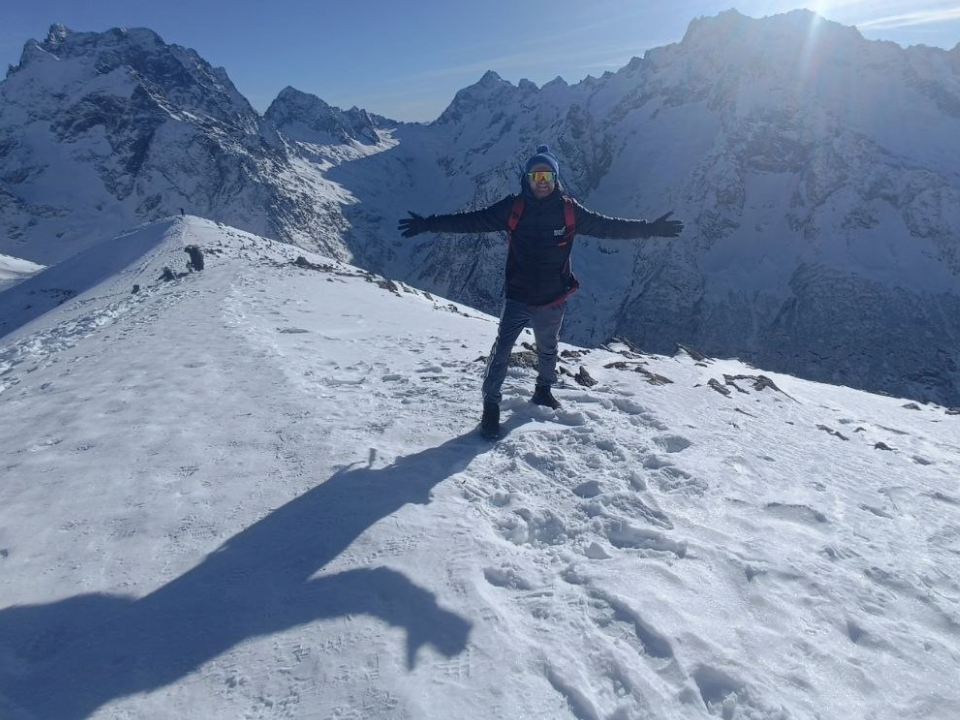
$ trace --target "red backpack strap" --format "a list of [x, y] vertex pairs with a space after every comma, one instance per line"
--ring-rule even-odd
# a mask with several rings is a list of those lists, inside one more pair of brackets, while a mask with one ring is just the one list
[[571, 241], [576, 233], [576, 218], [574, 201], [570, 196], [563, 195], [564, 207], [564, 215], [565, 231], [560, 246], [565, 246]]
[[512, 246], [513, 233], [519, 222], [520, 218], [524, 212], [525, 202], [522, 194], [516, 197], [512, 206], [507, 225], [507, 231], [508, 247]]
[[523, 195], [518, 195], [515, 199], [513, 203], [507, 225], [509, 235], [511, 235], [517, 226], [525, 208], [525, 201]]

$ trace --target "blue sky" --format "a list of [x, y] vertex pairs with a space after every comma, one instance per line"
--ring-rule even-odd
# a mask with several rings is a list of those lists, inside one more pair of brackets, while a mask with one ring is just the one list
[[650, 48], [681, 40], [691, 18], [714, 15], [732, 6], [754, 18], [804, 6], [843, 24], [858, 26], [866, 38], [892, 40], [904, 46], [921, 43], [950, 49], [960, 41], [960, 0], [820, 0], [813, 2], [740, 0], [673, 0], [669, 3], [650, 0], [493, 0], [463, 3], [447, 0], [362, 0], [353, 3], [340, 0], [233, 0], [229, 2], [206, 0], [6, 0], [0, 4], [0, 65], [17, 64], [25, 41], [44, 38], [50, 25], [59, 22], [77, 31], [103, 31], [113, 27], [149, 27], [166, 41], [192, 48], [212, 64], [225, 67], [237, 88], [262, 112], [285, 85], [291, 85], [341, 107], [357, 106], [400, 120], [427, 121], [435, 119], [458, 90], [475, 82], [489, 68], [513, 83], [524, 77], [540, 85], [560, 75], [570, 83], [618, 69]]

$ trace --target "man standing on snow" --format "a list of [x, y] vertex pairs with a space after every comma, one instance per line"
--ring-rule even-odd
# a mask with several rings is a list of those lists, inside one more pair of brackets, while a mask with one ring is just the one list
[[670, 212], [650, 222], [609, 217], [592, 212], [564, 193], [559, 180], [559, 162], [544, 144], [526, 163], [519, 194], [509, 196], [486, 208], [470, 212], [424, 217], [411, 212], [409, 218], [400, 219], [398, 228], [407, 239], [424, 232], [464, 233], [507, 231], [509, 244], [506, 266], [506, 299], [496, 339], [487, 364], [482, 388], [483, 406], [481, 433], [486, 439], [497, 439], [500, 433], [499, 410], [501, 387], [506, 375], [512, 348], [523, 329], [532, 324], [540, 368], [531, 402], [556, 409], [561, 406], [550, 390], [557, 380], [556, 369], [559, 335], [568, 297], [580, 287], [571, 269], [570, 256], [575, 233], [601, 238], [630, 239], [679, 236], [683, 228], [682, 221], [669, 219]]

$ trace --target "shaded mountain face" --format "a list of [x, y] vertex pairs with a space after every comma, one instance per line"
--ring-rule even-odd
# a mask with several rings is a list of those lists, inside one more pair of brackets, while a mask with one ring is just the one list
[[503, 236], [399, 238], [394, 227], [404, 211], [449, 212], [482, 207], [518, 189], [519, 168], [539, 142], [547, 142], [560, 159], [563, 185], [593, 209], [607, 214], [650, 218], [672, 209], [687, 225], [679, 241], [626, 242], [579, 238], [573, 261], [584, 288], [571, 299], [564, 338], [590, 346], [620, 334], [652, 352], [672, 352], [677, 341], [713, 355], [739, 356], [783, 373], [960, 405], [960, 252], [960, 47], [950, 51], [865, 41], [857, 32], [802, 10], [757, 21], [732, 11], [693, 22], [682, 42], [651, 51], [616, 72], [570, 85], [559, 79], [540, 87], [524, 80], [515, 86], [491, 72], [458, 93], [447, 110], [430, 126], [397, 124], [355, 108], [345, 112], [288, 87], [261, 118], [236, 91], [223, 71], [144, 30], [74, 33], [55, 27], [44, 43], [28, 43], [21, 62], [0, 85], [0, 219], [5, 235], [0, 251], [46, 264], [139, 221], [177, 212], [179, 208], [341, 258], [490, 312], [499, 311], [506, 248]]

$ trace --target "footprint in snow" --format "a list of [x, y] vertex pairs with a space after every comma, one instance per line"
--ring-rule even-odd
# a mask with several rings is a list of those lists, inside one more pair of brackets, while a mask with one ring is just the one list
[[588, 613], [592, 621], [608, 635], [616, 640], [624, 641], [633, 646], [639, 654], [650, 660], [673, 661], [674, 651], [668, 639], [648, 622], [636, 611], [620, 600], [606, 596], [598, 591], [592, 591], [588, 606]]
[[504, 538], [517, 545], [557, 545], [568, 541], [570, 533], [562, 519], [548, 510], [533, 512], [525, 508], [519, 508], [498, 523], [498, 530]]
[[745, 692], [745, 685], [722, 670], [708, 666], [700, 665], [693, 671], [692, 676], [704, 704], [710, 712], [719, 711], [724, 718], [733, 718], [737, 710], [737, 702]]
[[837, 562], [847, 560], [856, 559], [861, 556], [856, 551], [849, 547], [843, 545], [839, 546], [828, 545], [824, 547], [821, 552], [831, 560]]
[[595, 480], [591, 480], [581, 484], [574, 488], [572, 492], [579, 497], [587, 499], [595, 497], [600, 494], [601, 491], [599, 482]]
[[488, 583], [496, 587], [507, 589], [527, 591], [531, 590], [535, 587], [530, 581], [526, 579], [518, 568], [510, 565], [506, 565], [499, 568], [488, 567], [484, 569], [484, 576]]
[[636, 527], [622, 520], [609, 520], [602, 525], [602, 531], [608, 541], [615, 547], [620, 549], [644, 550], [670, 553], [679, 558], [686, 557], [688, 548], [686, 542], [672, 540], [663, 533], [656, 530]]
[[930, 493], [926, 493], [927, 496], [935, 500], [954, 506], [960, 506], [960, 501], [956, 498], [938, 491]]
[[666, 435], [653, 438], [654, 443], [668, 453], [679, 453], [691, 447], [693, 443], [689, 440], [681, 436], [675, 435]]
[[435, 364], [430, 364], [419, 368], [415, 371], [418, 373], [425, 374], [429, 373], [432, 374], [442, 374], [444, 369], [440, 366]]
[[865, 504], [861, 504], [860, 507], [863, 510], [869, 512], [878, 517], [886, 519], [893, 519], [893, 516], [888, 513], [882, 509], [871, 506]]
[[662, 492], [673, 493], [677, 492], [693, 496], [701, 496], [710, 488], [706, 482], [675, 466], [663, 459], [656, 456], [649, 456], [642, 461], [645, 468], [654, 471], [652, 478]]
[[616, 511], [626, 517], [642, 521], [665, 530], [671, 530], [675, 527], [669, 517], [661, 510], [648, 504], [635, 495], [621, 494], [611, 494], [603, 497], [596, 503], [601, 509], [598, 514], [602, 514], [613, 519], [619, 519], [611, 515], [610, 511]]
[[827, 524], [828, 522], [826, 515], [806, 505], [798, 504], [787, 504], [776, 502], [766, 504], [765, 509], [771, 514], [782, 519], [809, 525]]

